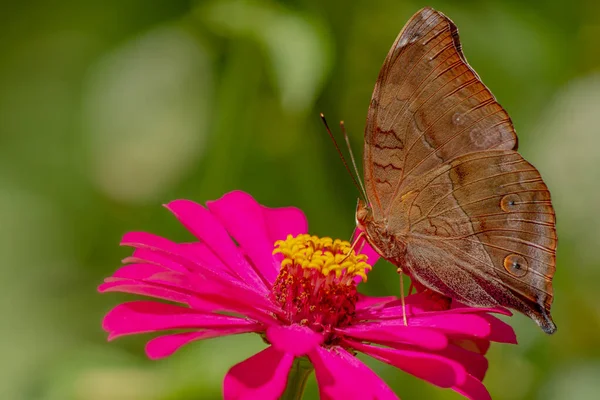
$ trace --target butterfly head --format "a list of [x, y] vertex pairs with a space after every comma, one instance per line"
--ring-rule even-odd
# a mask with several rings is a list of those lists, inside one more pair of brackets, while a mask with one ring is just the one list
[[359, 198], [356, 211], [356, 224], [358, 229], [364, 232], [366, 239], [374, 250], [381, 256], [389, 261], [395, 260], [399, 262], [402, 260], [406, 251], [406, 245], [399, 236], [394, 231], [389, 229], [385, 218], [380, 218], [376, 215], [374, 215], [373, 210], [366, 201]]
[[356, 224], [359, 229], [365, 231], [368, 225], [373, 219], [373, 215], [372, 210], [368, 204], [363, 200], [359, 198], [356, 211]]

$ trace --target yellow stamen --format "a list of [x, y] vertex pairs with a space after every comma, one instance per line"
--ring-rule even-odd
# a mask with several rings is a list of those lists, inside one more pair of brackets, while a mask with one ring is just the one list
[[341, 276], [344, 271], [347, 276], [361, 276], [364, 282], [368, 279], [366, 274], [372, 268], [367, 262], [367, 256], [363, 254], [356, 255], [349, 242], [327, 237], [320, 238], [306, 234], [301, 234], [295, 237], [290, 235], [284, 240], [280, 240], [275, 243], [275, 248], [272, 254], [281, 254], [285, 257], [282, 263], [282, 267], [294, 265], [300, 266], [304, 269], [310, 269], [319, 270], [325, 277], [333, 272], [337, 278]]

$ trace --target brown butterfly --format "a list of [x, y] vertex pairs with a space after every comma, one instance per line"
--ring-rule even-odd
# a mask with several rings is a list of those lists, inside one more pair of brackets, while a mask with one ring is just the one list
[[510, 118], [465, 59], [455, 24], [443, 14], [430, 8], [423, 8], [410, 19], [399, 35], [386, 58], [376, 83], [367, 118], [363, 163], [367, 202], [359, 200], [356, 216], [358, 225], [378, 253], [427, 288], [472, 306], [504, 306], [521, 312], [533, 319], [548, 334], [557, 329], [549, 313], [553, 297], [552, 280], [555, 270], [555, 251], [557, 243], [554, 213], [549, 192], [538, 171], [517, 152], [517, 137]]

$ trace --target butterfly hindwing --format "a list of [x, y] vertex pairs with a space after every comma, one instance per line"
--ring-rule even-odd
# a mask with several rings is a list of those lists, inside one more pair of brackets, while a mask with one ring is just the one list
[[407, 246], [405, 259], [416, 278], [427, 275], [423, 280], [439, 279], [447, 288], [436, 289], [467, 304], [485, 306], [501, 305], [515, 309], [532, 317], [548, 330], [553, 330], [553, 324], [547, 321], [546, 311], [552, 303], [552, 277], [555, 271], [555, 250], [557, 242], [554, 215], [548, 190], [535, 168], [514, 151], [495, 151], [491, 150], [461, 156], [421, 177], [421, 183], [409, 200]]

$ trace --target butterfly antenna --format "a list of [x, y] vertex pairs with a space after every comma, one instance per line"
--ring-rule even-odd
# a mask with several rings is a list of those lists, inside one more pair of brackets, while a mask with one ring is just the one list
[[[366, 202], [366, 193], [363, 186], [362, 187], [362, 182], [359, 184], [348, 165], [348, 164], [342, 152], [329, 127], [325, 117], [323, 113], [321, 113], [320, 116], [331, 139], [337, 151], [339, 156], [343, 163], [354, 184], [361, 194], [365, 197]], [[353, 162], [355, 161], [352, 155], [351, 155]]]
[[345, 139], [346, 144], [349, 152], [352, 164], [357, 178], [360, 185], [360, 189], [362, 190], [362, 194], [366, 203], [368, 199], [364, 185], [361, 179], [360, 180], [360, 175], [358, 170], [357, 165], [351, 146], [350, 142], [349, 137], [345, 128], [344, 121], [340, 121], [340, 126]]

